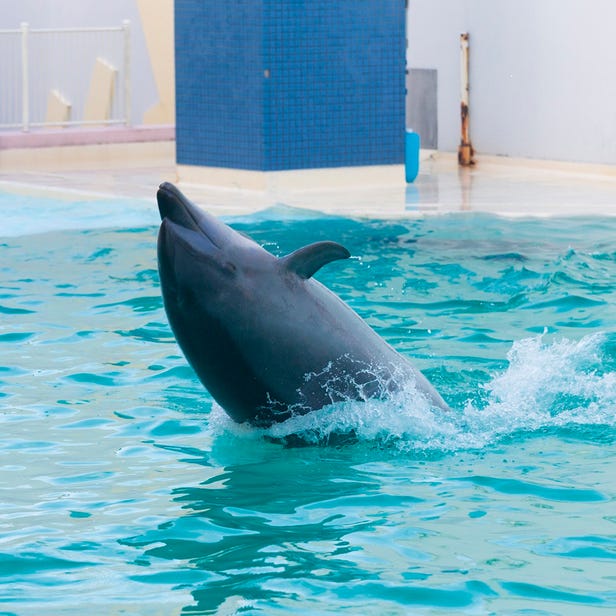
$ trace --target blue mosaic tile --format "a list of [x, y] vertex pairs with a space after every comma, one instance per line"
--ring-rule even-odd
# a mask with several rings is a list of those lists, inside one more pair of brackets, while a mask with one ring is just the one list
[[405, 0], [187, 0], [175, 0], [177, 143], [177, 163], [258, 170], [273, 170], [404, 163], [405, 108]]

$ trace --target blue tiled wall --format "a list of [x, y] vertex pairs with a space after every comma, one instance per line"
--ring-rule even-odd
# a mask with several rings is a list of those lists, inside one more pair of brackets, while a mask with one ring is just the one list
[[263, 135], [263, 36], [262, 32], [263, 2], [259, 0], [175, 0], [176, 93], [176, 120], [177, 162], [183, 164], [263, 170], [266, 164]]
[[405, 0], [175, 0], [177, 143], [177, 163], [259, 170], [272, 170], [404, 163], [405, 99]]

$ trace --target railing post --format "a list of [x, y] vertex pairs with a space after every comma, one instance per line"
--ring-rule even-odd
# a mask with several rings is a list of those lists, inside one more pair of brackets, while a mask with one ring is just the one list
[[28, 66], [29, 62], [28, 57], [28, 34], [29, 26], [28, 22], [23, 22], [20, 24], [21, 34], [21, 40], [22, 62], [21, 66], [22, 74], [22, 130], [25, 132], [29, 131], [29, 75]]
[[123, 20], [124, 42], [124, 119], [127, 126], [130, 124], [131, 108], [131, 57], [130, 24], [130, 20]]

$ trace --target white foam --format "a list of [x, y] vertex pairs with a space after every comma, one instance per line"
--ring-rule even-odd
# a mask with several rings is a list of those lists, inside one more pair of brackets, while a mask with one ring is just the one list
[[[495, 376], [487, 386], [488, 402], [483, 407], [469, 401], [464, 408], [447, 413], [430, 407], [423, 395], [411, 384], [388, 400], [348, 401], [334, 404], [302, 416], [297, 416], [266, 429], [256, 429], [233, 423], [219, 406], [214, 405], [209, 424], [217, 435], [228, 434], [244, 439], [300, 437], [308, 442], [319, 443], [327, 442], [333, 436], [352, 435], [359, 440], [404, 451], [434, 453], [483, 448], [513, 434], [573, 425], [601, 425], [616, 426], [616, 373], [601, 371], [601, 352], [606, 338], [602, 335], [592, 335], [577, 341], [562, 339], [548, 344], [542, 336], [521, 340], [513, 344], [508, 356], [510, 364], [507, 370]], [[476, 397], [478, 392], [469, 392], [469, 399]]]

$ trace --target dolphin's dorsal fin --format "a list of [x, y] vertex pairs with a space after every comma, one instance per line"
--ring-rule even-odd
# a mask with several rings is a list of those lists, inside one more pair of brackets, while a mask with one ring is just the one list
[[289, 254], [281, 259], [286, 269], [295, 273], [303, 279], [307, 279], [314, 275], [321, 267], [332, 261], [340, 259], [345, 259], [350, 257], [350, 252], [344, 247], [336, 242], [328, 241], [322, 241], [307, 245]]

